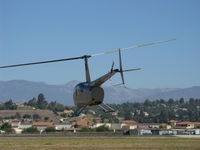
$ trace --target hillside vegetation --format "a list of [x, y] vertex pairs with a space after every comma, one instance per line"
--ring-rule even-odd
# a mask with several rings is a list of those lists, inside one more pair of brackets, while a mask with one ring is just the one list
[[[134, 120], [143, 123], [165, 123], [170, 120], [185, 121], [189, 121], [196, 122], [200, 121], [200, 99], [189, 98], [189, 100], [185, 100], [182, 98], [177, 100], [171, 99], [166, 100], [162, 99], [152, 101], [148, 99], [143, 102], [139, 102], [131, 103], [128, 102], [120, 104], [110, 104], [110, 106], [116, 110], [116, 114], [106, 113], [99, 109], [98, 106], [86, 109], [84, 113], [92, 114], [95, 116], [101, 117], [102, 120], [107, 120], [107, 122], [119, 122], [121, 117], [127, 120]], [[67, 117], [61, 112], [71, 109], [75, 111], [76, 107], [71, 107], [60, 104], [55, 101], [49, 103], [45, 98], [44, 94], [40, 93], [38, 97], [27, 101], [23, 105], [24, 108], [28, 108], [28, 110], [18, 110], [18, 108], [22, 109], [22, 106], [18, 105], [11, 100], [4, 103], [0, 104], [0, 111], [1, 109], [0, 117], [5, 118], [6, 116], [10, 116], [14, 118], [34, 116], [34, 114], [37, 119], [37, 114], [43, 118], [47, 117], [51, 120], [59, 120], [60, 117]]]

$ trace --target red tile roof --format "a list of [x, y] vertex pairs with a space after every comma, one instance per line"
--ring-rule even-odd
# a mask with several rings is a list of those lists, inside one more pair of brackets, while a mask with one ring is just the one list
[[35, 126], [53, 126], [53, 122], [33, 122], [32, 125]]
[[121, 123], [128, 124], [133, 124], [138, 123], [136, 121], [132, 120], [125, 120]]
[[78, 122], [77, 120], [76, 125], [84, 127], [87, 127], [91, 124], [90, 121], [86, 120], [81, 120], [79, 121]]
[[194, 124], [194, 122], [179, 122], [176, 124], [181, 124], [185, 125], [190, 124]]
[[178, 121], [174, 120], [171, 120], [167, 122], [173, 123], [176, 123]]

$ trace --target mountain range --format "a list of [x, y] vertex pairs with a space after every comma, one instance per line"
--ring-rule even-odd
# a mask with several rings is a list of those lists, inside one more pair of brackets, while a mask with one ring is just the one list
[[[43, 93], [48, 101], [56, 101], [63, 104], [68, 105], [73, 105], [73, 89], [77, 83], [80, 83], [77, 81], [71, 81], [66, 84], [62, 85], [51, 85], [41, 82], [34, 82], [22, 80], [12, 80], [10, 81], [0, 81], [0, 102], [3, 102], [8, 100], [11, 99], [16, 102], [21, 102], [21, 103], [29, 100], [36, 96], [40, 93]], [[105, 92], [105, 103], [114, 103], [133, 102], [137, 102], [146, 100], [144, 99], [149, 99], [153, 100], [158, 99], [167, 99], [171, 98], [176, 99], [183, 98], [188, 99], [192, 97], [193, 98], [200, 98], [200, 86], [196, 86], [185, 88], [158, 88], [154, 89], [142, 88], [137, 89], [125, 88], [121, 86], [110, 86], [108, 87], [103, 87]]]

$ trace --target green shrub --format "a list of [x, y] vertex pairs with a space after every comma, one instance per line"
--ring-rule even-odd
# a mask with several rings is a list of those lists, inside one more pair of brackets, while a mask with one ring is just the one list
[[88, 128], [84, 127], [84, 128], [81, 129], [80, 132], [93, 132], [97, 130], [90, 128]]
[[39, 129], [38, 131], [37, 127], [31, 127], [26, 129], [22, 132], [25, 133], [39, 133]]
[[104, 125], [102, 126], [100, 126], [96, 128], [96, 131], [99, 132], [107, 132], [112, 130], [108, 129], [110, 128]]
[[48, 127], [44, 130], [47, 132], [55, 132], [55, 128], [53, 127]]

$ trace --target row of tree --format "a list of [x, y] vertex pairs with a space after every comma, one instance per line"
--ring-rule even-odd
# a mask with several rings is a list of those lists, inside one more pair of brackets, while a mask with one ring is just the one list
[[138, 102], [132, 103], [114, 104], [111, 105], [114, 109], [119, 111], [118, 116], [123, 117], [127, 120], [134, 120], [140, 122], [152, 122], [157, 123], [155, 122], [161, 123], [165, 123], [169, 121], [169, 120], [186, 121], [191, 121], [195, 122], [196, 121], [200, 121], [200, 99], [196, 99], [190, 98], [189, 100], [185, 100], [182, 98], [178, 100], [171, 99], [167, 100], [165, 100], [161, 99], [152, 101], [147, 99], [143, 102], [139, 103]]
[[[171, 99], [166, 100], [162, 99], [154, 100], [150, 100], [148, 99], [143, 102], [139, 102], [131, 103], [128, 102], [120, 104], [111, 104], [110, 106], [115, 109], [118, 113], [118, 115], [114, 117], [113, 115], [99, 111], [96, 107], [94, 107], [93, 111], [97, 112], [96, 115], [101, 117], [103, 121], [104, 120], [109, 120], [109, 122], [119, 122], [119, 117], [123, 117], [127, 120], [134, 120], [140, 122], [155, 122], [162, 123], [170, 121], [168, 120], [187, 121], [200, 121], [200, 99], [198, 99], [190, 98], [188, 101], [182, 98], [177, 100]], [[45, 98], [44, 94], [40, 93], [37, 98], [34, 98], [24, 103], [24, 105], [33, 107], [37, 109], [47, 109], [51, 110], [55, 112], [63, 112], [63, 110], [68, 109], [75, 109], [75, 107], [63, 106], [65, 105], [60, 104], [55, 101], [51, 102], [48, 102]], [[10, 110], [17, 109], [17, 108], [16, 104], [12, 102], [12, 100], [7, 101], [7, 102], [0, 104], [0, 109], [6, 109]], [[63, 114], [63, 117], [65, 117], [65, 114]]]
[[38, 95], [37, 100], [35, 97], [30, 100], [29, 101], [24, 103], [24, 105], [33, 107], [37, 109], [47, 109], [51, 110], [55, 112], [61, 112], [65, 110], [65, 109], [69, 109], [69, 107], [67, 106], [63, 106], [65, 105], [60, 104], [55, 101], [48, 103], [48, 102], [45, 98], [44, 93], [43, 95], [42, 93]]
[[[30, 106], [36, 109], [47, 109], [51, 110], [55, 112], [61, 112], [66, 109], [69, 109], [69, 107], [62, 104], [55, 102], [57, 101], [48, 102], [45, 98], [44, 94], [40, 93], [36, 99], [35, 97], [31, 99], [26, 102], [24, 102], [25, 107], [26, 106]], [[0, 104], [0, 110], [15, 110], [19, 107], [11, 100], [9, 100], [5, 102]]]
[[17, 109], [17, 105], [15, 103], [14, 104], [12, 100], [8, 100], [10, 101], [6, 101], [5, 103], [1, 103], [0, 106], [0, 110], [16, 110]]

